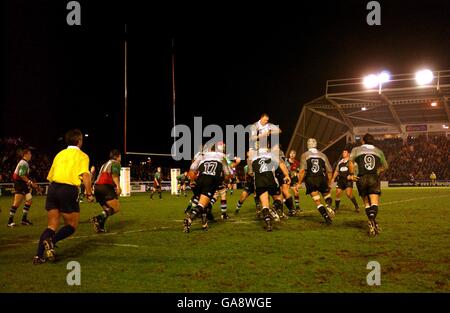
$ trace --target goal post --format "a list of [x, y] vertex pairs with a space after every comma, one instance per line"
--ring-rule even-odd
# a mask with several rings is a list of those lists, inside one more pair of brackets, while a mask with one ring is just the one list
[[131, 184], [130, 171], [130, 167], [123, 167], [121, 168], [120, 179], [120, 187], [122, 192], [121, 192], [120, 196], [125, 197], [127, 197], [131, 195]]
[[180, 175], [181, 171], [179, 168], [171, 168], [171, 172], [170, 170], [171, 176], [171, 194], [173, 195], [177, 195], [179, 194], [178, 185], [178, 181], [177, 177]]

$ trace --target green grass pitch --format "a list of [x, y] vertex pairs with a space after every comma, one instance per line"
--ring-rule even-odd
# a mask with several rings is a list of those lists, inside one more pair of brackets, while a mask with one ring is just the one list
[[[46, 226], [46, 215], [43, 196], [36, 196], [29, 217], [35, 224], [31, 226], [19, 226], [13, 229], [5, 227], [12, 197], [0, 196], [0, 292], [308, 292], [450, 292], [450, 188], [403, 188], [383, 190], [378, 219], [383, 231], [377, 238], [367, 237], [366, 215], [362, 212], [356, 215], [348, 198], [343, 198], [340, 210], [331, 226], [326, 226], [309, 197], [301, 194], [301, 206], [304, 210], [299, 217], [293, 217], [276, 224], [273, 232], [269, 233], [263, 229], [263, 221], [256, 221], [253, 198], [247, 200], [238, 216], [233, 214], [240, 190], [228, 199], [230, 221], [220, 222], [220, 206], [216, 204], [213, 211], [219, 222], [210, 225], [209, 231], [203, 233], [199, 221], [195, 221], [189, 234], [182, 233], [183, 211], [189, 198], [178, 198], [165, 193], [162, 200], [150, 200], [148, 194], [134, 194], [130, 197], [121, 199], [122, 211], [108, 220], [106, 234], [94, 234], [92, 225], [87, 222], [90, 217], [100, 212], [100, 205], [93, 203], [81, 203], [81, 222], [77, 231], [71, 238], [58, 244], [56, 262], [51, 264], [32, 265], [38, 237]], [[66, 268], [68, 261], [78, 261], [81, 266], [81, 286], [68, 286], [65, 279], [69, 272]], [[366, 277], [371, 270], [366, 268], [369, 261], [378, 261], [381, 267], [381, 286], [367, 286]], [[20, 221], [21, 207], [16, 214], [16, 222]]]

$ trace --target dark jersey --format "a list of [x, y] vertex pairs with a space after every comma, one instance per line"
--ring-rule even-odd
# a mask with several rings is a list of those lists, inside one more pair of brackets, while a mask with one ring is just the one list
[[275, 185], [279, 185], [275, 175], [276, 168], [279, 168], [276, 162], [270, 158], [270, 154], [262, 155], [253, 160], [251, 164], [254, 175], [255, 188], [263, 188]]
[[326, 176], [327, 172], [331, 172], [332, 170], [331, 166], [326, 155], [316, 149], [310, 149], [301, 155], [301, 159], [300, 166], [300, 170], [305, 170], [305, 177], [322, 176]]
[[356, 163], [358, 171], [358, 176], [363, 176], [367, 174], [378, 174], [378, 168], [384, 167], [386, 170], [388, 166], [383, 152], [379, 149], [372, 145], [363, 144], [363, 145], [352, 149], [350, 156], [350, 160], [354, 161]]
[[347, 178], [349, 174], [349, 159], [346, 160], [342, 159], [340, 159], [336, 167], [336, 172], [337, 170], [338, 174], [337, 178], [340, 179], [347, 179]]

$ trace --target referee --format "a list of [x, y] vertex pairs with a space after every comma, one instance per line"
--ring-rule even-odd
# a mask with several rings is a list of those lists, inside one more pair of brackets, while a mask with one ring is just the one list
[[[48, 226], [41, 235], [36, 255], [33, 260], [33, 264], [40, 264], [48, 261], [53, 262], [55, 259], [54, 245], [59, 241], [68, 237], [74, 233], [79, 221], [79, 215], [80, 209], [78, 195], [78, 189], [82, 181], [85, 187], [86, 197], [90, 203], [93, 201], [91, 182], [91, 177], [89, 173], [89, 156], [80, 150], [83, 143], [83, 135], [80, 130], [75, 129], [67, 132], [65, 138], [68, 147], [58, 153], [54, 159], [50, 170], [47, 179], [51, 182], [49, 187], [45, 206], [48, 214]], [[61, 216], [64, 221], [64, 226], [56, 233], [55, 233], [59, 226]]]

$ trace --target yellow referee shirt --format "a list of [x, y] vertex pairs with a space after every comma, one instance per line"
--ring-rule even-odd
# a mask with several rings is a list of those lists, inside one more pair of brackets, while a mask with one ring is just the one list
[[81, 184], [80, 176], [84, 173], [89, 173], [89, 159], [88, 155], [83, 152], [76, 146], [67, 146], [69, 147], [59, 152], [54, 159], [51, 168], [47, 177], [47, 179], [51, 182], [66, 184], [77, 186]]

